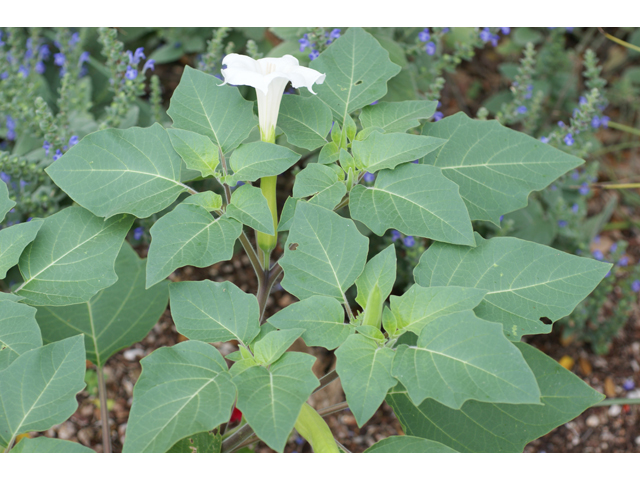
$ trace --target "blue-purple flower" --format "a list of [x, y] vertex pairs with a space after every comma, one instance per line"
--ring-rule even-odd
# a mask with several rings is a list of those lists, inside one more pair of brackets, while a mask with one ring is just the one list
[[574, 213], [578, 213], [579, 209], [579, 205], [576, 203], [574, 203], [572, 207], [573, 214]]
[[334, 40], [340, 37], [341, 33], [341, 30], [338, 28], [334, 28], [331, 33], [330, 31], [329, 38], [333, 40]]
[[61, 67], [64, 65], [66, 59], [64, 53], [60, 52], [61, 53], [55, 53], [54, 56], [54, 64]]
[[399, 232], [396, 230], [392, 230], [391, 232], [391, 236], [392, 242], [396, 242], [401, 236], [400, 232]]
[[585, 182], [584, 181], [579, 189], [579, 193], [582, 195], [587, 195], [590, 191], [590, 189], [588, 183]]
[[617, 265], [621, 267], [625, 267], [628, 265], [629, 261], [628, 257], [624, 256], [622, 257], [621, 257], [617, 264]]
[[370, 183], [374, 181], [375, 179], [375, 175], [372, 173], [366, 172], [363, 177], [365, 181], [366, 182]]
[[635, 387], [635, 383], [632, 379], [628, 379], [624, 381], [622, 386], [625, 391], [630, 391], [634, 389]]
[[425, 46], [425, 50], [428, 55], [432, 56], [435, 54], [436, 50], [436, 46], [434, 42], [430, 41]]
[[57, 149], [55, 154], [53, 156], [53, 161], [55, 161], [62, 157], [63, 154], [62, 153], [60, 149]]
[[425, 42], [429, 41], [431, 37], [430, 36], [429, 30], [430, 29], [426, 28], [424, 30], [419, 33], [418, 37], [419, 41], [424, 42]]
[[633, 291], [637, 293], [640, 292], [640, 280], [637, 279], [633, 281], [631, 287]]
[[437, 122], [438, 121], [442, 120], [444, 116], [443, 112], [437, 111], [436, 111], [433, 117], [433, 120]]
[[305, 49], [311, 46], [310, 40], [309, 42], [308, 38], [308, 34], [304, 34], [302, 38], [298, 40], [300, 46], [299, 48], [300, 52], [304, 52]]
[[561, 228], [563, 228], [567, 226], [568, 224], [568, 222], [564, 220], [558, 220], [558, 226]]
[[567, 133], [563, 140], [564, 142], [567, 146], [571, 146], [574, 144], [574, 140], [571, 133]]
[[141, 239], [144, 233], [144, 228], [142, 227], [138, 227], [134, 229], [133, 238], [137, 241]]
[[406, 236], [403, 240], [404, 245], [409, 248], [415, 246], [415, 240], [413, 236]]
[[45, 140], [43, 144], [43, 148], [45, 151], [45, 155], [48, 157], [51, 146], [50, 142], [49, 142]]
[[593, 257], [597, 260], [601, 261], [604, 260], [604, 254], [599, 250], [594, 250], [593, 253]]
[[125, 77], [129, 80], [133, 80], [137, 77], [138, 73], [138, 70], [130, 65], [128, 65], [125, 73]]
[[75, 145], [79, 142], [78, 136], [76, 135], [74, 135], [70, 137], [68, 144], [69, 148]]
[[142, 74], [144, 74], [145, 73], [147, 69], [149, 69], [153, 71], [155, 70], [155, 61], [154, 59], [150, 59], [146, 61], [143, 67]]
[[527, 107], [523, 105], [520, 105], [516, 110], [517, 114], [523, 114], [527, 113]]
[[543, 135], [540, 139], [541, 142], [547, 144], [549, 141], [550, 140], [546, 137], [544, 136]]
[[319, 51], [315, 49], [309, 54], [309, 56], [310, 60], [314, 60], [314, 59], [318, 58], [319, 54]]

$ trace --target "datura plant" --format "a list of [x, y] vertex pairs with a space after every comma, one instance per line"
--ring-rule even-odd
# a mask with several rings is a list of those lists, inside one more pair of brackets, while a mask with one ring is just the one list
[[[257, 438], [281, 453], [294, 427], [317, 452], [340, 452], [322, 415], [348, 407], [361, 427], [386, 400], [399, 419], [405, 434], [385, 439], [370, 448], [370, 452], [514, 452], [600, 401], [604, 397], [543, 353], [521, 341], [522, 336], [551, 332], [552, 323], [572, 312], [610, 270], [609, 264], [567, 254], [543, 245], [509, 237], [483, 238], [472, 229], [474, 219], [499, 224], [500, 216], [527, 206], [528, 196], [584, 162], [495, 121], [474, 120], [461, 113], [432, 123], [436, 101], [384, 102], [388, 81], [401, 71], [378, 42], [361, 28], [351, 28], [304, 68], [293, 57], [253, 59], [234, 54], [224, 58], [223, 81], [187, 66], [167, 110], [173, 126], [103, 130], [87, 135], [46, 170], [55, 183], [77, 203], [43, 220], [38, 219], [0, 231], [0, 273], [17, 264], [24, 281], [0, 297], [0, 447], [11, 450], [19, 434], [47, 429], [67, 418], [76, 408], [75, 394], [82, 389], [86, 357], [100, 367], [116, 351], [146, 335], [169, 301], [177, 331], [189, 340], [156, 350], [141, 361], [142, 372], [135, 387], [124, 447], [124, 452], [178, 452], [186, 442], [208, 442], [209, 451], [233, 452]], [[168, 275], [183, 266], [205, 267], [231, 259], [238, 239], [250, 260], [258, 280], [258, 290], [249, 294], [230, 282], [196, 281], [167, 282]], [[395, 246], [369, 256], [369, 237], [391, 230], [431, 240], [414, 271], [415, 284], [400, 295], [391, 295], [396, 277]], [[123, 240], [133, 221], [168, 210], [153, 226], [147, 260], [140, 260]], [[310, 346], [335, 351], [336, 368], [320, 379], [312, 372], [315, 356], [287, 350], [299, 338]], [[339, 377], [347, 401], [317, 413], [307, 402], [312, 395]], [[81, 446], [60, 440], [36, 438], [21, 441], [12, 451], [76, 451]], [[264, 314], [267, 300], [276, 283], [299, 300], [269, 317]], [[276, 205], [276, 177], [297, 164], [301, 168], [280, 212]], [[198, 190], [185, 181], [194, 178], [216, 178], [225, 194]], [[259, 118], [235, 85], [255, 87]], [[211, 343], [236, 341], [239, 349], [224, 357]], [[244, 414], [237, 428], [226, 427], [235, 406]], [[1, 215], [12, 207], [0, 181]], [[283, 96], [288, 81], [298, 92]]]

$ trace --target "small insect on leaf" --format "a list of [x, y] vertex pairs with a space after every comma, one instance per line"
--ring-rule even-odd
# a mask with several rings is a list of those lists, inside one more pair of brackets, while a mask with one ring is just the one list
[[299, 245], [298, 243], [291, 243], [288, 248], [290, 249], [288, 250], [295, 251]]

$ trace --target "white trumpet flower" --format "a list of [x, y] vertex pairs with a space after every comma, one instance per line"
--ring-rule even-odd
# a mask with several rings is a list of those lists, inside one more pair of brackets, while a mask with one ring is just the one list
[[298, 60], [289, 54], [279, 58], [264, 58], [257, 60], [244, 55], [230, 54], [223, 58], [222, 63], [226, 68], [221, 69], [225, 80], [223, 84], [252, 86], [256, 89], [261, 135], [262, 140], [271, 143], [275, 142], [275, 131], [281, 100], [287, 83], [291, 82], [294, 88], [306, 87], [311, 93], [315, 94], [312, 89], [314, 83], [323, 84], [326, 75], [310, 68], [300, 66]]

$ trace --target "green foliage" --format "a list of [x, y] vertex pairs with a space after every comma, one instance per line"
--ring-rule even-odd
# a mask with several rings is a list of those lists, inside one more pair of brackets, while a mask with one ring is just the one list
[[[165, 308], [168, 291], [175, 328], [189, 341], [158, 349], [142, 361], [142, 372], [135, 387], [124, 452], [235, 451], [248, 441], [250, 433], [281, 453], [311, 393], [339, 377], [357, 424], [362, 427], [385, 400], [393, 407], [407, 436], [384, 440], [369, 451], [521, 451], [525, 444], [597, 403], [602, 396], [540, 352], [518, 341], [522, 335], [549, 332], [541, 317], [555, 321], [571, 312], [605, 276], [610, 266], [518, 238], [498, 237], [486, 240], [474, 230], [473, 220], [492, 222], [527, 205], [530, 196], [583, 162], [578, 158], [493, 121], [473, 120], [461, 113], [430, 124], [443, 83], [441, 76], [483, 44], [476, 31], [456, 28], [454, 55], [441, 54], [448, 41], [443, 29], [433, 29], [433, 60], [418, 32], [352, 28], [327, 42], [324, 28], [307, 37], [323, 42], [311, 66], [327, 76], [322, 83], [283, 98], [276, 144], [258, 141], [251, 90], [235, 88], [204, 72], [186, 67], [168, 111], [174, 125], [104, 129], [88, 134], [46, 170], [57, 186], [80, 205], [0, 232], [16, 249], [0, 256], [4, 271], [17, 264], [25, 282], [11, 295], [0, 295], [0, 402], [0, 444], [8, 450], [18, 433], [48, 428], [71, 415], [84, 373], [85, 343], [89, 358], [100, 367], [115, 351], [142, 338]], [[271, 234], [279, 215], [270, 199], [250, 183], [279, 175], [301, 160], [300, 154], [284, 145], [308, 150], [279, 220], [278, 231], [288, 231], [280, 259], [253, 248], [248, 232]], [[181, 266], [208, 267], [231, 258], [238, 238], [249, 258], [259, 284], [255, 295], [227, 281], [162, 281]], [[202, 63], [207, 70], [234, 47], [225, 37], [246, 39], [250, 57], [259, 58], [259, 32], [245, 30], [241, 38], [219, 28]], [[155, 219], [146, 263], [122, 243], [134, 217]], [[287, 351], [299, 337], [309, 345], [335, 350], [336, 368], [320, 381], [313, 372], [314, 356]], [[128, 60], [110, 30], [100, 30], [112, 76], [126, 76]], [[267, 298], [283, 272], [281, 287], [300, 301], [267, 318]], [[402, 272], [395, 262], [417, 257], [428, 240], [430, 244], [414, 271], [416, 285], [393, 291]], [[168, 44], [153, 53], [157, 61], [204, 47], [204, 41], [187, 45]], [[406, 245], [369, 253], [389, 228]], [[120, 99], [112, 104], [101, 125], [114, 127], [122, 109]], [[572, 127], [579, 128], [600, 100], [595, 91]], [[125, 96], [142, 84], [125, 77], [112, 91]], [[239, 349], [224, 358], [211, 343], [236, 341]], [[78, 448], [43, 441], [20, 448], [66, 450]], [[532, 79], [533, 59], [530, 48], [518, 78]], [[227, 428], [234, 402], [244, 417], [238, 429]], [[303, 430], [309, 439], [327, 426], [319, 422]], [[287, 42], [295, 42], [301, 32], [277, 29]], [[12, 199], [0, 190], [0, 210], [11, 209]], [[529, 217], [545, 217], [532, 198]], [[173, 40], [178, 31], [165, 30], [159, 37]], [[335, 450], [331, 440], [313, 448]], [[49, 344], [43, 346], [35, 318]], [[192, 195], [175, 205], [182, 192]], [[598, 75], [589, 75], [595, 89]]]

